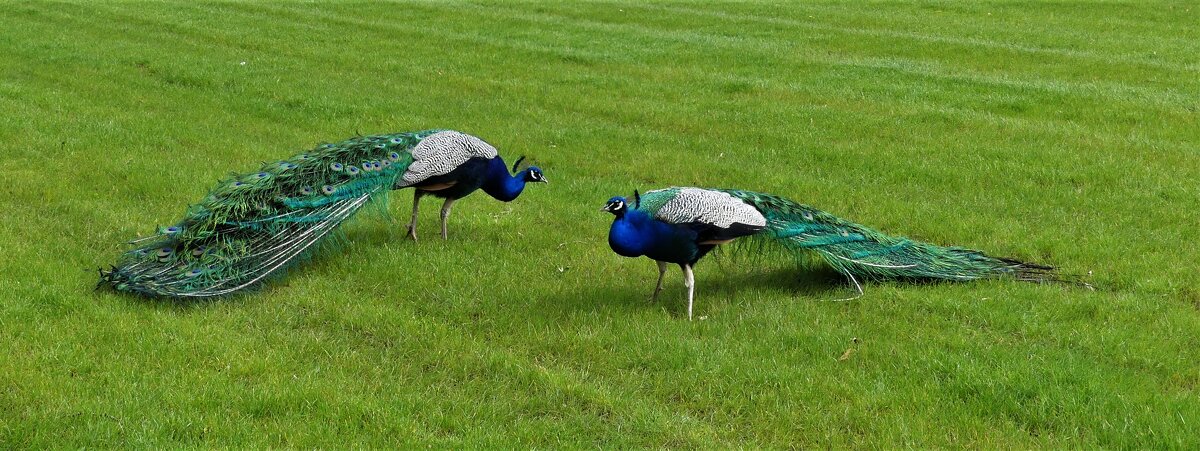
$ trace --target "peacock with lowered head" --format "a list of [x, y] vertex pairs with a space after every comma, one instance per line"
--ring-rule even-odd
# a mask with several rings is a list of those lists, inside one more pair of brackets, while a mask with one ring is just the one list
[[1006, 278], [1034, 282], [1065, 282], [1091, 287], [1076, 278], [1062, 275], [1052, 267], [1006, 258], [993, 257], [976, 250], [936, 245], [889, 235], [779, 196], [743, 190], [673, 187], [639, 194], [635, 190], [633, 206], [620, 196], [610, 198], [603, 209], [615, 216], [608, 235], [609, 245], [617, 254], [628, 257], [646, 256], [658, 262], [659, 277], [651, 299], [660, 292], [668, 263], [681, 266], [687, 291], [688, 317], [692, 318], [695, 283], [693, 269], [697, 262], [716, 247], [743, 237], [755, 237], [779, 244], [792, 255], [815, 253], [849, 280], [861, 295], [860, 278], [965, 281], [989, 278]]
[[367, 204], [384, 199], [392, 189], [414, 188], [413, 216], [407, 232], [415, 241], [417, 210], [421, 197], [428, 195], [445, 199], [441, 212], [441, 237], [448, 238], [447, 225], [452, 203], [480, 189], [495, 199], [507, 202], [518, 198], [528, 182], [548, 182], [540, 169], [533, 166], [520, 169], [521, 158], [512, 167], [513, 175], [495, 147], [474, 136], [452, 130], [429, 130], [357, 137], [333, 144], [324, 144], [285, 160], [265, 164], [256, 171], [233, 175], [219, 182], [200, 202], [189, 207], [181, 220], [133, 243], [137, 246], [122, 254], [110, 269], [100, 271], [100, 284], [120, 291], [155, 297], [182, 298], [207, 298], [231, 294], [253, 287], [295, 265]]

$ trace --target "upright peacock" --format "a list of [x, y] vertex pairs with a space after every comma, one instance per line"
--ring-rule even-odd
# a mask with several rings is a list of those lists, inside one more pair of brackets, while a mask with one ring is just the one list
[[495, 148], [477, 137], [451, 130], [430, 130], [417, 132], [357, 137], [335, 144], [325, 144], [285, 160], [265, 164], [256, 172], [234, 175], [219, 182], [203, 200], [189, 207], [180, 222], [134, 242], [139, 245], [123, 254], [111, 269], [101, 271], [100, 284], [141, 295], [180, 298], [200, 298], [221, 296], [251, 287], [291, 266], [369, 202], [385, 198], [390, 189], [415, 188], [412, 222], [408, 225], [409, 235], [416, 240], [417, 206], [422, 195], [445, 198], [441, 213], [442, 236], [446, 239], [448, 218], [453, 202], [479, 189], [506, 203], [519, 196], [528, 182], [547, 182], [540, 169], [532, 166], [518, 172], [521, 158], [512, 166], [513, 176]]
[[741, 237], [761, 237], [780, 244], [791, 253], [815, 252], [852, 282], [861, 296], [862, 290], [858, 278], [892, 278], [960, 281], [1004, 277], [1033, 282], [1070, 282], [1051, 267], [989, 256], [979, 251], [955, 247], [945, 247], [888, 235], [778, 196], [741, 190], [674, 187], [636, 195], [632, 210], [624, 197], [612, 197], [603, 209], [615, 215], [608, 237], [610, 246], [617, 254], [628, 257], [648, 256], [658, 262], [659, 277], [651, 299], [657, 298], [668, 263], [681, 266], [688, 291], [688, 316], [691, 320], [694, 295], [693, 266], [715, 247]]

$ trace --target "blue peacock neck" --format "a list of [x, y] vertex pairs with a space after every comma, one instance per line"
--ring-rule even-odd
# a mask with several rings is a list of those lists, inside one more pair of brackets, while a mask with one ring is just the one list
[[506, 166], [503, 160], [499, 155], [489, 161], [484, 183], [481, 188], [488, 194], [499, 201], [508, 202], [514, 200], [519, 196], [525, 187], [526, 183], [522, 174], [510, 175]]

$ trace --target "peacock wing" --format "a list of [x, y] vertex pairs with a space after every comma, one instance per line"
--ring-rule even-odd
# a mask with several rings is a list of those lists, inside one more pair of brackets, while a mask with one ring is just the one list
[[430, 178], [448, 174], [472, 158], [492, 159], [499, 154], [494, 147], [479, 138], [456, 131], [439, 131], [424, 138], [411, 149], [412, 162], [396, 182], [396, 188], [400, 188], [417, 185]]
[[724, 192], [706, 189], [685, 187], [676, 187], [647, 192], [640, 201], [640, 207], [661, 221], [674, 224], [686, 225], [696, 230], [701, 241], [722, 241], [756, 233], [764, 229], [766, 225], [766, 218], [752, 206]]

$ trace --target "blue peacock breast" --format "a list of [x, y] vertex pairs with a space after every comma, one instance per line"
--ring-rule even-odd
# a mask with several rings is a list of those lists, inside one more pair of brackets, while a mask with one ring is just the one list
[[613, 251], [620, 255], [627, 257], [637, 257], [643, 255], [643, 250], [647, 244], [647, 237], [633, 224], [625, 218], [615, 219], [610, 229], [608, 240]]
[[696, 233], [685, 227], [680, 227], [645, 217], [639, 212], [632, 212], [623, 218], [615, 219], [609, 235], [609, 243], [611, 248], [620, 255], [629, 257], [646, 256], [656, 260], [682, 264], [692, 262], [698, 254], [699, 248], [696, 243]]

